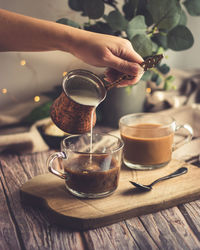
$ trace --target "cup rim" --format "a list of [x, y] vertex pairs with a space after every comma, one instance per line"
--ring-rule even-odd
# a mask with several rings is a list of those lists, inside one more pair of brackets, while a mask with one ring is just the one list
[[108, 153], [109, 152], [102, 153], [98, 152], [98, 153], [83, 152], [70, 149], [67, 148], [65, 144], [65, 140], [75, 137], [92, 134], [89, 132], [88, 133], [72, 135], [66, 137], [62, 140], [61, 144], [64, 148], [73, 152], [74, 153], [85, 155], [84, 154], [101, 155], [106, 155], [110, 153], [111, 154], [115, 153], [120, 150], [124, 147], [124, 143], [121, 138], [120, 138], [117, 136], [113, 135], [109, 133], [94, 133], [91, 135], [95, 136], [96, 135], [103, 135], [110, 136], [116, 138], [119, 143], [119, 146], [115, 149]]
[[[92, 72], [88, 70], [82, 69], [76, 69], [68, 72], [64, 77], [62, 83], [62, 88], [66, 96], [72, 101], [80, 105], [83, 105], [83, 104], [80, 103], [71, 98], [71, 97], [68, 93], [65, 85], [67, 80], [75, 74], [84, 76], [86, 74], [90, 75], [91, 77], [95, 78], [98, 82], [99, 89], [101, 93], [101, 98], [98, 105], [106, 98], [107, 92], [105, 87], [102, 81], [99, 76]], [[84, 105], [85, 106], [89, 106], [93, 107], [93, 105]]]
[[[134, 125], [132, 124], [127, 124], [123, 121], [126, 119], [130, 117], [137, 117], [144, 116], [149, 117], [147, 116], [156, 117], [154, 118], [158, 117], [162, 118], [164, 117], [166, 118], [166, 114], [165, 116], [162, 114], [154, 113], [150, 112], [150, 113], [141, 112], [139, 113], [133, 113], [122, 116], [119, 120], [119, 128], [122, 125], [127, 127], [131, 127]], [[176, 125], [176, 121], [173, 116], [169, 115], [167, 117], [168, 118], [172, 121], [167, 124], [163, 124], [161, 123], [159, 127], [159, 128], [156, 129], [165, 128], [171, 126]], [[146, 128], [148, 127], [143, 128], [141, 127], [136, 129], [145, 130], [150, 130], [153, 128]]]

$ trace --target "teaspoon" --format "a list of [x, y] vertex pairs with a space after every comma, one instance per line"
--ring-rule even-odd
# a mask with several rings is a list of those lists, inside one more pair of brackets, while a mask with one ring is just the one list
[[178, 169], [174, 172], [166, 176], [160, 178], [154, 181], [150, 184], [148, 185], [144, 185], [131, 181], [129, 182], [133, 185], [141, 190], [145, 191], [149, 191], [151, 190], [153, 185], [161, 181], [176, 177], [183, 174], [187, 173], [188, 169], [186, 167], [182, 167]]

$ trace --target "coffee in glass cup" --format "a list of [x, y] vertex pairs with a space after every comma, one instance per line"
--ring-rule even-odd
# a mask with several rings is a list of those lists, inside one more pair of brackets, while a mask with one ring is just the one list
[[[101, 133], [92, 133], [92, 137], [90, 133], [86, 133], [79, 135], [72, 135], [64, 139], [61, 144], [61, 151], [51, 154], [48, 159], [47, 164], [49, 171], [59, 177], [65, 180], [66, 187], [69, 192], [76, 196], [84, 198], [99, 198], [107, 196], [113, 193], [117, 189], [120, 174], [123, 143], [121, 139], [113, 135]], [[62, 160], [63, 172], [57, 170], [53, 163], [56, 158], [61, 158]]]
[[[177, 125], [175, 119], [170, 116], [167, 116], [154, 113], [139, 113], [135, 114], [130, 114], [122, 117], [119, 122], [120, 134], [122, 139], [124, 143], [123, 156], [123, 161], [126, 166], [133, 169], [145, 170], [150, 169], [154, 169], [162, 167], [166, 165], [170, 162], [172, 156], [172, 152], [179, 147], [185, 143], [190, 141], [193, 134], [193, 130], [191, 126], [187, 124], [181, 125]], [[174, 143], [174, 136], [176, 132], [180, 130], [180, 129], [184, 129], [187, 133], [182, 140], [178, 143]]]

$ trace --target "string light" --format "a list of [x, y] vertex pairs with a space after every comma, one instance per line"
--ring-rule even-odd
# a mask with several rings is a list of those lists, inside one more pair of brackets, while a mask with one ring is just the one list
[[1, 92], [3, 93], [1, 94], [6, 94], [8, 92], [6, 88], [2, 88]]
[[21, 60], [20, 63], [21, 66], [25, 66], [26, 64], [26, 60]]
[[[12, 101], [16, 103], [20, 103], [20, 100], [19, 100], [13, 95], [12, 94], [10, 91], [9, 93], [7, 88], [0, 88], [0, 94], [3, 93], [1, 94], [8, 95], [6, 96], [12, 100]], [[24, 59], [20, 58], [19, 63], [22, 66], [28, 66], [29, 68], [29, 65], [27, 65], [27, 61]], [[39, 95], [37, 95], [33, 97], [33, 101], [36, 103], [40, 102], [41, 98]], [[63, 76], [65, 76], [67, 73], [68, 72], [63, 72]]]
[[63, 72], [62, 77], [63, 75], [63, 77], [67, 75], [67, 72]]
[[18, 103], [19, 103], [19, 100], [13, 95], [12, 94], [10, 91], [9, 92], [7, 88], [2, 88], [1, 90], [0, 88], [0, 92], [4, 95], [6, 95], [6, 98], [8, 98], [12, 100], [13, 102]]
[[35, 96], [34, 98], [34, 102], [39, 102], [40, 100], [40, 96]]
[[[37, 102], [35, 103], [40, 102], [40, 97], [41, 96], [37, 95], [33, 97], [34, 102]], [[20, 62], [21, 67], [22, 66], [25, 66], [27, 64], [26, 60], [22, 59]]]
[[151, 93], [151, 88], [149, 87], [147, 88], [146, 89], [146, 93], [149, 94]]

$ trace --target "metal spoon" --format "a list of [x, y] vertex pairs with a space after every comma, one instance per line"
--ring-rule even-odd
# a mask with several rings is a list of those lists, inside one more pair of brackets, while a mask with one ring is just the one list
[[188, 169], [186, 167], [182, 167], [178, 169], [174, 172], [166, 176], [160, 178], [156, 180], [150, 184], [148, 185], [144, 185], [136, 183], [137, 182], [130, 181], [130, 183], [141, 190], [145, 191], [149, 191], [151, 190], [153, 185], [161, 181], [176, 177], [183, 174], [187, 173]]

